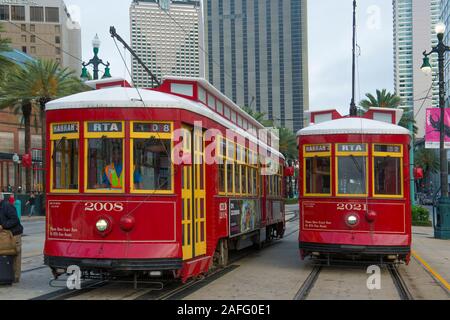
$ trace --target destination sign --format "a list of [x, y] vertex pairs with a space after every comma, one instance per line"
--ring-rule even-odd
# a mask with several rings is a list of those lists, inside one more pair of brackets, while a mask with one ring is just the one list
[[88, 125], [88, 132], [93, 133], [107, 133], [122, 132], [123, 130], [122, 126], [122, 122], [89, 122]]
[[365, 144], [338, 144], [338, 152], [367, 152], [367, 145]]
[[401, 146], [399, 145], [375, 145], [375, 152], [379, 152], [394, 153], [401, 153]]
[[134, 123], [133, 130], [137, 133], [170, 133], [171, 131], [171, 124], [163, 123]]
[[330, 145], [326, 144], [327, 145], [309, 145], [305, 147], [305, 152], [309, 153], [322, 152], [331, 152]]
[[78, 127], [78, 123], [67, 123], [65, 124], [53, 124], [52, 126], [53, 134], [61, 134], [78, 133], [79, 131]]

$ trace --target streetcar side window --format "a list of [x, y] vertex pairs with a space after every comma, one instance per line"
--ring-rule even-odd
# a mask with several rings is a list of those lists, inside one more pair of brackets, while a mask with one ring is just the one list
[[133, 139], [133, 164], [134, 168], [133, 178], [134, 190], [172, 190], [171, 179], [171, 141], [153, 138], [147, 139]]
[[328, 144], [324, 145], [305, 145], [304, 148], [304, 194], [312, 196], [327, 195], [331, 195], [331, 146]]
[[84, 130], [85, 132], [85, 169], [86, 191], [96, 193], [119, 193], [124, 192], [125, 176], [124, 153], [124, 122], [108, 121], [100, 121], [98, 122], [86, 122]]
[[226, 153], [226, 141], [221, 135], [218, 140], [218, 169], [219, 175], [218, 179], [219, 183], [219, 193], [225, 194], [226, 190], [226, 163], [225, 159]]
[[337, 166], [337, 195], [354, 196], [367, 196], [368, 192], [367, 177], [367, 163], [368, 150], [366, 144], [336, 144]]
[[403, 149], [401, 145], [374, 145], [373, 155], [374, 157], [373, 165], [374, 195], [376, 197], [403, 197], [403, 174], [402, 165], [403, 161], [402, 150]]
[[123, 156], [123, 139], [99, 138], [87, 139], [87, 160], [88, 164], [87, 173], [88, 178], [87, 189], [92, 190], [106, 190], [119, 191], [123, 190], [125, 171], [124, 173]]
[[58, 190], [78, 190], [78, 179], [79, 171], [78, 173], [79, 153], [79, 141], [76, 139], [61, 139], [63, 140], [53, 141], [53, 156], [52, 154], [53, 165], [52, 169], [53, 173], [52, 178], [53, 178], [52, 185], [53, 189]]
[[51, 150], [51, 192], [79, 192], [79, 123], [53, 123], [50, 128]]
[[130, 143], [131, 150], [130, 151], [131, 160], [130, 175], [130, 189], [132, 193], [146, 193], [150, 192], [165, 193], [171, 193], [173, 190], [173, 168], [171, 159], [172, 151], [172, 143], [173, 139], [172, 134], [172, 123], [162, 122], [131, 122]]

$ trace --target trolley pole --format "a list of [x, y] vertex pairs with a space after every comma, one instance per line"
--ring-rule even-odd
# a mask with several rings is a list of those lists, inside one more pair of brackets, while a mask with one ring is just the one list
[[426, 51], [423, 53], [424, 57], [423, 62], [422, 69], [426, 74], [431, 74], [432, 68], [429, 60], [429, 56], [434, 53], [438, 53], [439, 83], [439, 97], [440, 119], [440, 171], [441, 193], [438, 206], [437, 215], [435, 218], [434, 225], [435, 237], [441, 239], [450, 239], [450, 200], [448, 192], [449, 191], [447, 150], [445, 148], [445, 86], [444, 63], [445, 53], [450, 51], [450, 47], [449, 47], [443, 43], [446, 26], [441, 22], [436, 25], [436, 31], [438, 38], [438, 45], [432, 48], [432, 49], [428, 54]]
[[356, 19], [356, 11], [357, 5], [356, 0], [353, 0], [353, 29], [352, 50], [352, 99], [350, 105], [350, 116], [355, 117], [353, 116], [357, 116], [357, 108], [355, 102], [355, 88], [356, 78], [355, 74], [356, 68]]

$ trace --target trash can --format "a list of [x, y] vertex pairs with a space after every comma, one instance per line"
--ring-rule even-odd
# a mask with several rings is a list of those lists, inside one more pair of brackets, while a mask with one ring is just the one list
[[17, 199], [16, 201], [15, 199], [14, 205], [16, 209], [19, 220], [21, 220], [22, 212], [22, 204], [21, 200]]

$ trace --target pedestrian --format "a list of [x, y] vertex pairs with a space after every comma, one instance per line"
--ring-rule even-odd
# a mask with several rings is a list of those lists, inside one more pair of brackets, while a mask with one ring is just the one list
[[34, 215], [35, 211], [35, 206], [36, 200], [34, 191], [33, 193], [32, 191], [28, 200], [25, 205], [29, 205], [30, 206], [29, 217], [32, 217]]
[[5, 230], [9, 230], [12, 234], [16, 243], [16, 255], [14, 259], [14, 267], [15, 283], [18, 283], [20, 281], [21, 271], [21, 253], [22, 241], [23, 227], [21, 224], [14, 206], [10, 205], [8, 201], [5, 201], [3, 193], [0, 193], [0, 231]]

